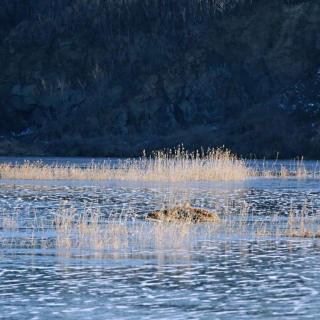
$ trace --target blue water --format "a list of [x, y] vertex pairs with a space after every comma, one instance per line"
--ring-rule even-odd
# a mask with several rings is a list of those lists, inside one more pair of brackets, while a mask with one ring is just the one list
[[[203, 241], [201, 234], [193, 242], [191, 246], [172, 249], [149, 247], [142, 250], [130, 247], [118, 252], [107, 250], [60, 250], [53, 245], [29, 247], [22, 241], [36, 217], [43, 219], [46, 225], [42, 232], [33, 235], [35, 242], [44, 239], [54, 239], [55, 235], [50, 225], [61, 206], [67, 206], [81, 211], [97, 206], [106, 217], [111, 214], [126, 214], [139, 220], [141, 224], [147, 224], [142, 219], [149, 212], [165, 204], [188, 201], [193, 205], [216, 211], [221, 214], [227, 211], [236, 217], [245, 203], [254, 218], [268, 217], [278, 214], [286, 220], [289, 210], [300, 210], [305, 206], [308, 215], [318, 215], [320, 211], [320, 185], [318, 179], [283, 179], [253, 178], [243, 182], [212, 182], [164, 183], [113, 181], [18, 181], [0, 180], [0, 273], [0, 319], [185, 319], [320, 319], [320, 241], [316, 239], [268, 238], [245, 238], [234, 235]], [[3, 217], [19, 216], [17, 229], [10, 230], [3, 225]], [[51, 161], [87, 164], [91, 159], [71, 159], [63, 160], [55, 158]]]

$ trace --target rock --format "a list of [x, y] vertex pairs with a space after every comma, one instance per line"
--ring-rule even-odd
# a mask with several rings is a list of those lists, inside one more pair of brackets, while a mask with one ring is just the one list
[[147, 214], [149, 215], [145, 218], [148, 220], [158, 220], [168, 222], [186, 222], [199, 223], [204, 222], [219, 223], [220, 219], [216, 213], [210, 212], [204, 209], [200, 208], [193, 208], [188, 204], [181, 206], [177, 206], [173, 208], [169, 209], [164, 209]]

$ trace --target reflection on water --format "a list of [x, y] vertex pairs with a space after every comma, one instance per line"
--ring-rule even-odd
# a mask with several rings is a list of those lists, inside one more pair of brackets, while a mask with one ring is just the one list
[[[63, 206], [83, 211], [93, 208], [99, 208], [105, 217], [115, 214], [119, 216], [128, 214], [139, 219], [149, 212], [166, 204], [188, 201], [193, 205], [215, 210], [221, 215], [227, 213], [236, 218], [244, 204], [248, 206], [253, 220], [278, 214], [286, 221], [289, 210], [298, 211], [303, 207], [307, 215], [318, 214], [320, 209], [320, 186], [318, 180], [308, 179], [263, 179], [259, 178], [242, 182], [214, 183], [159, 184], [111, 181], [106, 182], [68, 181], [0, 181], [0, 207], [2, 220], [0, 224], [0, 319], [210, 319], [318, 319], [320, 315], [319, 293], [320, 289], [320, 239], [287, 239], [240, 237], [236, 234], [227, 237], [222, 234], [211, 238], [205, 237], [205, 227], [199, 227], [190, 242], [188, 238], [179, 246], [166, 246], [160, 241], [157, 246], [145, 244], [142, 248], [129, 246], [119, 250], [57, 247], [52, 224], [59, 208]], [[29, 236], [36, 218], [44, 222], [44, 229]], [[149, 237], [146, 224], [140, 221], [145, 238]], [[24, 245], [22, 241], [33, 241], [33, 246]], [[173, 242], [169, 234], [166, 238], [167, 243]]]
[[319, 243], [307, 240], [302, 242], [252, 242], [224, 241], [204, 244], [197, 250], [184, 257], [183, 252], [177, 257], [175, 253], [153, 258], [138, 255], [129, 259], [113, 258], [97, 258], [83, 259], [75, 257], [64, 258], [54, 255], [29, 255], [25, 252], [13, 254], [4, 253], [1, 261], [0, 304], [1, 313], [12, 319], [43, 319], [44, 313], [47, 319], [160, 319], [167, 319], [171, 317], [175, 319], [278, 319], [286, 316], [291, 319], [315, 319], [320, 315], [319, 292], [320, 287], [319, 274]]
[[113, 182], [99, 182], [101, 183], [77, 181], [70, 182], [66, 181], [18, 181], [16, 185], [9, 181], [0, 183], [0, 205], [3, 210], [18, 211], [22, 214], [36, 210], [40, 213], [46, 215], [54, 214], [62, 202], [81, 210], [87, 206], [98, 207], [107, 215], [115, 211], [133, 212], [138, 215], [143, 215], [166, 204], [175, 204], [187, 201], [196, 206], [220, 211], [227, 207], [232, 212], [238, 212], [244, 203], [248, 204], [255, 214], [287, 214], [290, 209], [299, 210], [305, 205], [311, 213], [320, 209], [320, 184], [318, 180], [307, 179], [303, 180], [291, 179], [265, 179], [253, 179], [245, 182], [165, 184], [157, 184], [147, 183], [141, 184], [121, 181]]

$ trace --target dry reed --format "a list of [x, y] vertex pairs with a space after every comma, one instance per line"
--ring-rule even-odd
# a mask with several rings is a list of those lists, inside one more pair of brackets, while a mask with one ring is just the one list
[[116, 162], [106, 161], [101, 164], [92, 162], [89, 166], [81, 167], [74, 165], [48, 165], [42, 162], [25, 162], [21, 164], [4, 163], [0, 165], [0, 179], [24, 179], [33, 180], [42, 179], [55, 180], [63, 179], [86, 180], [108, 180], [112, 179], [127, 180], [152, 181], [203, 181], [218, 180], [222, 181], [235, 180], [243, 180], [250, 176], [250, 171], [246, 166], [244, 161], [239, 159], [228, 150], [216, 149], [210, 149], [203, 151], [190, 152], [181, 147], [171, 150], [172, 149], [153, 152], [150, 157], [144, 156], [138, 159], [129, 159]]
[[222, 149], [211, 149], [192, 152], [187, 151], [182, 145], [174, 149], [162, 150], [153, 152], [148, 158], [145, 154], [139, 158], [114, 161], [108, 160], [101, 163], [92, 162], [88, 165], [82, 167], [74, 164], [56, 164], [50, 165], [40, 161], [32, 162], [26, 161], [21, 164], [15, 163], [4, 163], [0, 164], [0, 179], [17, 180], [15, 179], [36, 180], [122, 180], [175, 182], [184, 181], [221, 181], [244, 180], [252, 177], [275, 178], [288, 178], [292, 177], [300, 179], [311, 177], [318, 178], [320, 174], [317, 162], [314, 168], [307, 170], [303, 158], [291, 162], [287, 164], [279, 164], [277, 159], [269, 166], [264, 163], [260, 165], [256, 162], [250, 164], [248, 161], [238, 158], [228, 150]]
[[221, 219], [219, 223], [201, 223], [195, 224], [191, 222], [155, 222], [145, 221], [132, 217], [126, 217], [125, 214], [104, 216], [98, 208], [89, 208], [79, 213], [76, 209], [63, 207], [55, 215], [54, 222], [47, 221], [36, 216], [25, 225], [21, 226], [21, 220], [18, 214], [11, 215], [3, 211], [0, 215], [0, 229], [1, 247], [24, 247], [42, 249], [53, 248], [57, 250], [68, 251], [76, 249], [83, 251], [105, 251], [113, 253], [144, 252], [156, 251], [163, 252], [167, 250], [179, 251], [180, 250], [189, 251], [196, 247], [199, 241], [215, 241], [219, 239], [252, 239], [263, 238], [274, 239], [297, 238], [320, 238], [320, 217], [319, 212], [310, 214], [305, 206], [299, 211], [290, 210], [287, 216], [275, 214], [268, 216], [256, 216], [248, 204], [244, 204], [237, 214], [232, 214], [228, 212], [220, 213]]

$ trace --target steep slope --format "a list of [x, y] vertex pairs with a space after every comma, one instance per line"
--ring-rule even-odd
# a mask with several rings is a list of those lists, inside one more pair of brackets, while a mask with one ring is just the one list
[[272, 157], [279, 152], [281, 157], [290, 157], [303, 154], [310, 157], [320, 157], [319, 86], [320, 54], [320, 1], [255, 0], [251, 1], [150, 0], [118, 1], [55, 0], [45, 1], [11, 0], [0, 3], [0, 111], [0, 154], [110, 155], [132, 155], [140, 153], [143, 148], [150, 149], [175, 145], [182, 142], [191, 147], [224, 145], [241, 154]]

